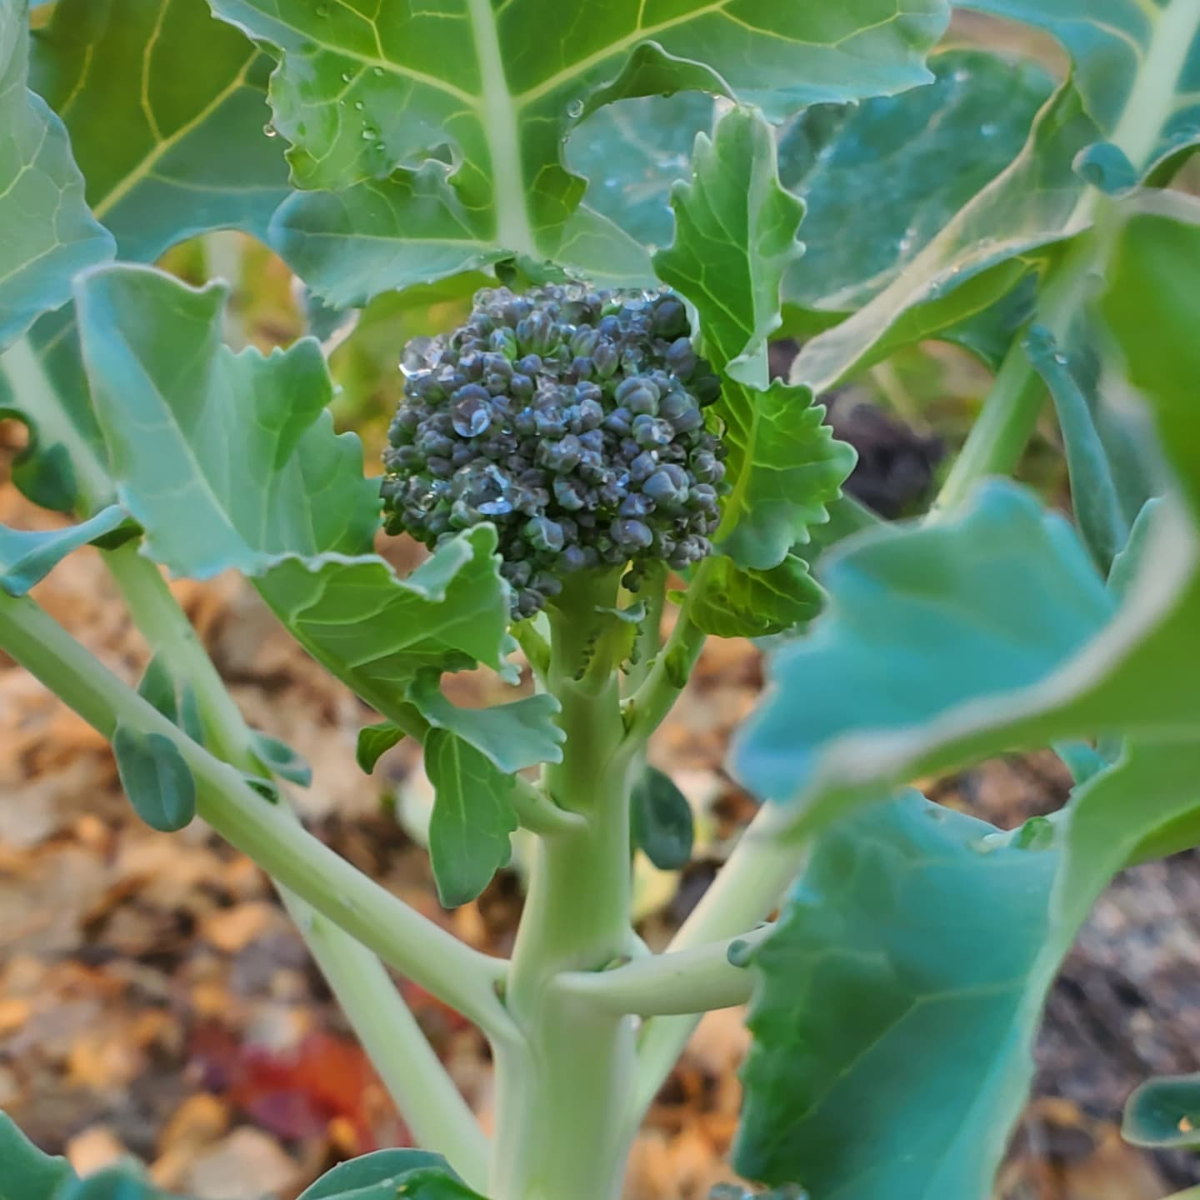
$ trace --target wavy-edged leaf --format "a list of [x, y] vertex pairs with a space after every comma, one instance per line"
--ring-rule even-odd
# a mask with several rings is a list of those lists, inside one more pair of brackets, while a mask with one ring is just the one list
[[931, 1196], [980, 1197], [988, 1195], [1014, 1119], [1025, 1102], [1031, 1069], [1028, 1046], [1039, 1012], [1026, 995], [1049, 924], [1048, 903], [1059, 856], [1002, 844], [993, 826], [908, 793], [834, 828], [818, 840], [802, 881], [793, 890], [775, 931], [751, 960], [758, 979], [748, 1025], [755, 1040], [743, 1071], [745, 1097], [734, 1162], [745, 1176], [771, 1183], [801, 1183], [815, 1195], [850, 1200], [922, 1200]]
[[[819, 837], [809, 870], [787, 903], [780, 927], [754, 957], [760, 980], [749, 1021], [755, 1040], [745, 1071], [746, 1103], [734, 1159], [740, 1172], [771, 1182], [795, 1182], [840, 1200], [925, 1200], [930, 1196], [987, 1196], [1033, 1077], [1032, 1049], [1045, 996], [1091, 907], [1114, 875], [1132, 859], [1148, 835], [1197, 810], [1194, 780], [1200, 757], [1196, 744], [1147, 743], [1133, 746], [1118, 764], [1077, 789], [1048, 849], [1037, 831], [1002, 834], [974, 819], [939, 807], [912, 793], [848, 819]], [[842, 997], [837, 1006], [811, 1003], [812, 995]], [[905, 1067], [916, 1060], [925, 1066], [917, 1078]]]
[[498, 255], [546, 259], [597, 270], [616, 258], [645, 265], [634, 241], [579, 203], [585, 183], [562, 165], [562, 143], [589, 108], [626, 97], [699, 88], [757, 103], [778, 118], [816, 100], [848, 100], [923, 83], [923, 56], [943, 29], [948, 13], [944, 0], [916, 0], [900, 11], [888, 0], [852, 0], [836, 7], [781, 8], [770, 0], [671, 3], [562, 5], [549, 0], [456, 0], [425, 11], [402, 0], [386, 0], [371, 13], [342, 5], [308, 5], [284, 16], [273, 0], [213, 0], [218, 14], [273, 46], [282, 64], [270, 87], [276, 127], [294, 143], [288, 155], [300, 187], [355, 192], [344, 211], [320, 197], [294, 196], [280, 213], [281, 247], [292, 251], [291, 230], [342, 241], [346, 252], [367, 261], [348, 245], [361, 235], [375, 247], [368, 277], [351, 283], [342, 259], [330, 252], [305, 261], [310, 283], [323, 293], [332, 285], [344, 293], [402, 286], [476, 266]]
[[721, 637], [764, 637], [796, 629], [816, 616], [823, 604], [823, 592], [811, 575], [807, 562], [790, 552], [778, 566], [761, 571], [740, 568], [730, 558], [716, 557], [706, 574], [706, 586], [699, 591], [689, 610], [690, 619], [704, 632]]
[[1032, 4], [1022, 0], [972, 0], [968, 6], [1041, 25], [1057, 35], [1073, 58], [1073, 75], [1041, 112], [1026, 146], [1010, 166], [966, 203], [910, 263], [904, 273], [843, 323], [806, 343], [793, 365], [791, 378], [823, 392], [856, 368], [877, 360], [915, 336], [930, 336], [990, 306], [1055, 245], [1089, 228], [1101, 193], [1088, 181], [1097, 143], [1111, 142], [1132, 165], [1134, 177], [1157, 179], [1185, 148], [1200, 140], [1200, 92], [1194, 85], [1200, 66], [1200, 15], [1190, 0], [1169, 0], [1161, 5], [1117, 0], [1103, 12], [1068, 0]]
[[7, 1114], [0, 1112], [0, 1162], [5, 1169], [0, 1181], [0, 1200], [50, 1200], [59, 1186], [76, 1175], [66, 1158], [47, 1155], [33, 1145]]
[[45, 531], [19, 531], [0, 524], [0, 587], [11, 596], [21, 596], [47, 575], [63, 558], [79, 547], [108, 539], [125, 528], [132, 534], [133, 528], [125, 511], [116, 504], [103, 510], [85, 522], [65, 528]]
[[1151, 5], [1139, 0], [1109, 0], [1101, 7], [1074, 0], [965, 0], [962, 6], [1042, 28], [1053, 34], [1071, 56], [1074, 87], [1097, 126], [1118, 145], [1139, 179], [1153, 173], [1157, 167], [1200, 140], [1200, 88], [1196, 87], [1200, 58], [1200, 16], [1191, 0], [1159, 0]]
[[796, 543], [806, 541], [808, 526], [827, 520], [826, 505], [834, 499], [855, 461], [852, 448], [836, 441], [822, 422], [824, 408], [811, 406], [812, 393], [777, 382], [766, 386], [765, 341], [779, 325], [780, 285], [784, 273], [801, 251], [795, 235], [804, 210], [802, 204], [779, 186], [773, 133], [761, 116], [749, 109], [733, 109], [721, 120], [712, 139], [698, 134], [693, 157], [694, 181], [677, 185], [671, 199], [677, 220], [674, 244], [654, 256], [659, 276], [686, 297], [699, 311], [702, 351], [723, 375], [722, 396], [712, 408], [723, 423], [730, 491], [723, 501], [722, 521], [714, 538], [722, 552], [741, 567], [765, 570], [778, 566]]
[[436, 728], [453, 733], [483, 753], [500, 772], [511, 773], [546, 762], [561, 763], [566, 734], [555, 721], [561, 707], [557, 698], [548, 693], [540, 693], [511, 702], [478, 709], [456, 707], [439, 691], [436, 672], [428, 671], [420, 674], [408, 687], [407, 694], [427, 721]]
[[830, 597], [827, 614], [805, 642], [781, 649], [773, 661], [774, 690], [741, 735], [735, 759], [740, 776], [759, 794], [797, 802], [798, 821], [820, 827], [847, 805], [873, 798], [883, 786], [1013, 747], [1129, 730], [1148, 734], [1200, 724], [1200, 687], [1178, 673], [1178, 663], [1194, 652], [1200, 662], [1200, 633], [1186, 614], [1198, 604], [1196, 533], [1176, 509], [1145, 557], [1142, 576], [1120, 609], [1066, 522], [1043, 514], [1033, 495], [999, 481], [980, 488], [961, 520], [922, 528], [881, 528], [830, 554], [821, 577]]
[[425, 770], [436, 792], [429, 827], [429, 851], [439, 898], [444, 907], [452, 908], [471, 901], [485, 889], [497, 871], [508, 863], [511, 853], [510, 837], [519, 824], [512, 796], [516, 779], [498, 770], [491, 761], [452, 732], [434, 728], [426, 738], [424, 750]]
[[378, 513], [373, 484], [361, 478], [359, 441], [350, 435], [333, 438], [325, 408], [333, 393], [318, 343], [308, 338], [265, 357], [252, 348], [235, 355], [220, 340], [219, 315], [229, 289], [221, 283], [195, 290], [149, 267], [120, 265], [90, 274], [78, 283], [76, 305], [95, 412], [105, 432], [112, 472], [129, 511], [145, 529], [147, 552], [177, 574], [206, 578], [230, 567], [255, 576], [287, 556], [369, 551]]
[[857, 105], [816, 105], [805, 110], [783, 130], [778, 151], [782, 184], [805, 201], [805, 257], [790, 267], [784, 281], [784, 305], [841, 314], [853, 312], [885, 287], [970, 199], [1015, 159], [1025, 144], [1034, 118], [1053, 90], [1052, 80], [1034, 63], [1012, 61], [981, 50], [956, 49], [939, 52], [928, 59], [934, 82], [895, 96], [871, 98]]
[[112, 739], [113, 750], [122, 786], [139, 816], [154, 829], [165, 832], [179, 831], [190, 823], [196, 812], [196, 783], [191, 771], [174, 741], [162, 734], [145, 733], [118, 725]]
[[150, 262], [170, 245], [207, 230], [227, 226], [242, 228], [265, 240], [271, 214], [289, 192], [282, 144], [263, 135], [271, 115], [265, 99], [270, 62], [244, 35], [214, 19], [204, 0], [58, 0], [49, 24], [34, 33], [30, 81], [67, 125], [94, 213], [116, 237], [123, 258]]
[[386, 1149], [373, 1152], [337, 1165], [308, 1187], [298, 1200], [393, 1200], [399, 1195], [415, 1200], [482, 1200], [479, 1196], [464, 1185], [442, 1156], [417, 1149]]
[[41, 98], [28, 90], [28, 14], [26, 0], [16, 0], [0, 7], [0, 350], [17, 338], [44, 312], [60, 307], [70, 298], [71, 279], [76, 272], [112, 257], [115, 249], [111, 235], [93, 218], [84, 199], [84, 178], [75, 162], [64, 126]]
[[1156, 1149], [1200, 1149], [1200, 1074], [1154, 1078], [1140, 1085], [1130, 1097], [1126, 1105], [1121, 1135], [1131, 1144]]
[[499, 576], [494, 527], [482, 524], [453, 539], [404, 580], [379, 557], [323, 554], [309, 561], [286, 558], [254, 582], [267, 602], [307, 651], [385, 715], [407, 704], [408, 686], [420, 672], [458, 670], [482, 663], [502, 672], [505, 668], [508, 593]]

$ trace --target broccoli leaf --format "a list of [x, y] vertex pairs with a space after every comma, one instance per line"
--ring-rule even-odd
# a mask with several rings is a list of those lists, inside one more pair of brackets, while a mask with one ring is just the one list
[[[1115, 269], [1104, 311], [1130, 364], [1132, 379], [1148, 395], [1161, 443], [1178, 485], [1155, 512], [1154, 528], [1122, 602], [1108, 591], [1071, 530], [1057, 517], [1043, 517], [1034, 498], [1009, 484], [986, 484], [960, 519], [938, 525], [863, 534], [842, 552], [834, 551], [821, 577], [831, 596], [829, 615], [808, 641], [778, 653], [774, 665], [776, 689], [741, 738], [735, 761], [742, 776], [758, 793], [797, 803], [798, 821], [820, 827], [847, 805], [877, 796], [882, 787], [1016, 746], [1122, 733], [1134, 740], [1192, 736], [1200, 726], [1200, 675], [1184, 664], [1200, 664], [1200, 427], [1186, 382], [1200, 365], [1191, 331], [1196, 318], [1195, 281], [1200, 278], [1200, 229], [1159, 216], [1138, 216], [1117, 239]], [[890, 599], [883, 609], [875, 602], [882, 590]]]
[[473, 900], [487, 887], [497, 870], [506, 865], [511, 853], [510, 836], [519, 824], [512, 797], [516, 778], [500, 771], [485, 756], [450, 731], [434, 728], [425, 740], [425, 768], [436, 793], [429, 828], [429, 850], [439, 898], [444, 907], [452, 908]]
[[298, 1200], [391, 1200], [400, 1194], [412, 1200], [482, 1200], [466, 1187], [440, 1155], [414, 1149], [384, 1149], [338, 1164], [306, 1189]]
[[4, 1176], [0, 1180], [0, 1200], [50, 1200], [58, 1187], [66, 1180], [76, 1177], [66, 1158], [46, 1155], [30, 1142], [7, 1114], [0, 1112], [0, 1162], [5, 1166]]
[[361, 449], [355, 436], [333, 437], [325, 409], [333, 394], [318, 343], [307, 338], [266, 358], [251, 348], [236, 355], [220, 342], [219, 314], [228, 290], [222, 283], [194, 290], [153, 269], [122, 265], [88, 276], [77, 285], [77, 309], [95, 413], [105, 431], [112, 470], [130, 511], [146, 530], [148, 553], [177, 573], [206, 578], [228, 567], [258, 575], [285, 556], [368, 551], [378, 516], [374, 487], [361, 477]]
[[122, 786], [139, 816], [154, 829], [165, 832], [179, 831], [190, 823], [196, 812], [196, 783], [191, 771], [174, 741], [159, 733], [143, 733], [119, 725], [111, 740]]
[[455, 733], [483, 753], [500, 772], [511, 773], [545, 762], [561, 763], [566, 735], [555, 720], [561, 706], [557, 698], [548, 693], [541, 693], [512, 702], [478, 709], [459, 708], [450, 703], [439, 691], [437, 672], [421, 672], [408, 687], [408, 695], [427, 721], [437, 728]]
[[123, 530], [134, 532], [125, 510], [114, 504], [92, 518], [75, 526], [45, 531], [19, 531], [0, 524], [0, 587], [11, 596], [22, 596], [50, 572], [60, 561], [75, 549], [113, 536]]
[[239, 227], [265, 239], [270, 216], [289, 191], [282, 146], [262, 133], [271, 116], [265, 97], [271, 61], [240, 33], [213, 18], [204, 0], [58, 0], [48, 25], [34, 33], [30, 83], [65, 121], [95, 215], [115, 234], [123, 258], [150, 262], [167, 247], [192, 235], [223, 226]]
[[1127, 1102], [1122, 1130], [1125, 1140], [1135, 1145], [1157, 1149], [1200, 1149], [1200, 1073], [1186, 1076], [1154, 1078], [1139, 1086]]
[[714, 97], [702, 92], [682, 92], [668, 97], [652, 96], [627, 99], [603, 106], [586, 115], [565, 148], [568, 168], [588, 179], [584, 202], [650, 249], [669, 244], [675, 227], [669, 201], [671, 186], [678, 180], [687, 178], [695, 133], [711, 131], [714, 118]]
[[362, 728], [359, 732], [356, 744], [356, 763], [365, 774], [372, 774], [381, 756], [401, 741], [405, 732], [390, 722], [385, 721]]
[[723, 501], [722, 521], [715, 538], [719, 550], [750, 577], [731, 582], [732, 567], [720, 566], [730, 595], [773, 586], [756, 574], [778, 568], [796, 543], [808, 540], [808, 527], [828, 520], [826, 505], [835, 499], [854, 462], [854, 450], [834, 440], [808, 390], [766, 381], [766, 340], [779, 324], [779, 291], [783, 274], [801, 251], [795, 237], [804, 206], [779, 185], [772, 132], [761, 116], [748, 109], [734, 109], [721, 120], [713, 139], [698, 134], [693, 160], [694, 179], [675, 188], [676, 241], [655, 255], [655, 265], [661, 277], [694, 304], [699, 314], [702, 349], [723, 376], [721, 396], [712, 409], [723, 423], [730, 491]]
[[608, 280], [614, 270], [646, 282], [649, 266], [637, 243], [580, 202], [585, 182], [563, 167], [562, 145], [580, 118], [597, 105], [633, 96], [699, 89], [756, 103], [778, 118], [816, 100], [850, 100], [925, 82], [923, 56], [943, 29], [949, 10], [943, 0], [916, 0], [900, 13], [889, 0], [853, 0], [833, 10], [818, 6], [783, 10], [769, 0], [583, 7], [544, 0], [515, 0], [497, 7], [486, 0], [454, 0], [431, 11], [414, 11], [402, 0], [386, 0], [372, 16], [342, 5], [315, 5], [284, 16], [273, 0], [212, 0], [216, 13], [273, 46], [281, 65], [270, 86], [276, 126], [293, 144], [288, 156], [299, 187], [339, 192], [339, 197], [296, 195], [280, 209], [275, 241], [320, 292], [362, 296], [513, 257], [530, 262], [551, 258]]
[[823, 605], [823, 591], [809, 573], [808, 564], [796, 554], [789, 553], [778, 566], [762, 571], [749, 571], [738, 568], [731, 559], [721, 556], [716, 557], [706, 575], [706, 586], [699, 590], [689, 610], [690, 619], [704, 632], [722, 637], [762, 637], [795, 629], [815, 617]]
[[[34, 32], [31, 68], [33, 84], [66, 120], [74, 151], [87, 172], [87, 196], [116, 237], [122, 259], [151, 260], [171, 244], [210, 229], [232, 225], [265, 238], [269, 216], [288, 190], [281, 144], [262, 135], [270, 113], [264, 101], [268, 60], [237, 32], [212, 19], [204, 0], [61, 0], [48, 25]], [[72, 308], [43, 316], [30, 331], [29, 342], [0, 357], [0, 413], [20, 419], [30, 428], [30, 444], [14, 466], [14, 481], [34, 502], [60, 510], [92, 514], [114, 498], [102, 439], [91, 411]], [[70, 297], [66, 283], [51, 308]]]
[[1117, 0], [1101, 14], [1066, 0], [1043, 4], [1011, 0], [972, 0], [968, 6], [1040, 25], [1058, 36], [1072, 58], [1073, 74], [1042, 111], [1022, 154], [953, 216], [898, 277], [849, 319], [805, 344], [792, 367], [792, 379], [823, 391], [854, 370], [882, 358], [896, 346], [934, 333], [989, 305], [1008, 290], [1027, 268], [1055, 251], [1054, 246], [1090, 227], [1099, 194], [1091, 180], [1106, 183], [1095, 162], [1118, 154], [1129, 161], [1131, 179], [1161, 180], [1188, 148], [1200, 140], [1200, 95], [1192, 85], [1200, 64], [1200, 16], [1187, 0], [1174, 0], [1159, 6]]
[[33, 502], [55, 510], [92, 516], [115, 500], [115, 486], [108, 472], [107, 451], [91, 405], [79, 351], [72, 305], [41, 317], [25, 337], [0, 356], [0, 416], [13, 417], [23, 422], [29, 430], [29, 443], [14, 461], [12, 479]]
[[[1034, 324], [1023, 343], [1030, 362], [1044, 380], [1052, 396], [1065, 449], [1071, 488], [1072, 510], [1084, 542], [1100, 570], [1106, 573], [1129, 537], [1132, 521], [1123, 509], [1121, 492], [1114, 474], [1127, 462], [1109, 449], [1114, 438], [1105, 439], [1101, 431], [1105, 411], [1096, 389], [1098, 368], [1085, 345], [1076, 345], [1072, 363], [1048, 328]], [[1127, 428], [1120, 431], [1127, 435], [1133, 431]], [[1138, 499], [1147, 499], [1144, 489]]]
[[313, 775], [312, 768], [308, 761], [293, 748], [279, 739], [256, 731], [252, 738], [254, 750], [262, 761], [278, 776], [301, 787], [311, 787]]
[[20, 336], [41, 313], [59, 307], [69, 299], [71, 278], [78, 270], [113, 257], [114, 241], [90, 214], [84, 199], [84, 180], [72, 156], [66, 130], [44, 101], [27, 89], [28, 57], [28, 10], [24, 0], [0, 7], [0, 231], [0, 350]]
[[634, 846], [642, 851], [655, 867], [661, 870], [680, 870], [690, 862], [694, 841], [694, 815], [689, 801], [669, 776], [653, 767], [647, 766], [631, 789], [631, 832]]
[[[751, 959], [758, 981], [748, 1023], [754, 1042], [743, 1072], [745, 1099], [734, 1161], [743, 1175], [771, 1183], [799, 1182], [818, 1195], [837, 1195], [848, 1200], [912, 1200], [934, 1196], [988, 1196], [1013, 1120], [1023, 1106], [1031, 1072], [1029, 1049], [1039, 1012], [1025, 997], [1049, 923], [1048, 905], [1058, 854], [1017, 849], [986, 823], [935, 805], [911, 792], [836, 826], [818, 840], [802, 882], [794, 888], [773, 934]], [[916, 1074], [904, 1064], [923, 1063]]]
[[1014, 62], [982, 50], [951, 49], [928, 59], [934, 82], [894, 97], [872, 97], [856, 105], [815, 105], [805, 110], [781, 131], [778, 166], [783, 185], [805, 201], [805, 257], [788, 268], [783, 287], [785, 306], [847, 315], [863, 305], [904, 269], [965, 203], [1012, 162], [1025, 144], [1033, 118], [1052, 92], [1052, 80], [1035, 64]]
[[[1033, 1075], [1032, 1047], [1044, 998], [1091, 905], [1148, 834], [1197, 809], [1194, 781], [1200, 755], [1195, 743], [1146, 742], [1133, 747], [1118, 765], [1077, 789], [1050, 848], [1031, 849], [1023, 831], [1002, 835], [984, 823], [929, 803], [913, 792], [835, 826], [818, 838], [809, 870], [786, 904], [779, 927], [752, 960], [760, 976], [749, 1022], [755, 1040], [744, 1073], [746, 1101], [733, 1161], [742, 1174], [774, 1183], [790, 1182], [847, 1200], [925, 1200], [926, 1196], [987, 1196]], [[838, 1005], [812, 1003], [812, 996], [840, 996]], [[925, 1064], [917, 1078], [903, 1064]]]

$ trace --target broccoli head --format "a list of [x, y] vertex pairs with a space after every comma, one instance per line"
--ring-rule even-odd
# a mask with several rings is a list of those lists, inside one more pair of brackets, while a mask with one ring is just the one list
[[430, 547], [477, 523], [490, 522], [497, 527], [503, 574], [513, 589], [513, 618], [530, 617], [561, 590], [565, 575], [631, 564], [635, 572], [653, 560], [681, 570], [710, 553], [724, 472], [722, 444], [706, 425], [703, 409], [719, 395], [719, 381], [691, 345], [685, 306], [672, 292], [593, 291], [570, 285], [540, 287], [518, 295], [503, 287], [478, 292], [468, 323], [446, 336], [413, 341], [404, 353], [405, 394], [390, 428], [382, 491], [388, 532], [406, 532]]

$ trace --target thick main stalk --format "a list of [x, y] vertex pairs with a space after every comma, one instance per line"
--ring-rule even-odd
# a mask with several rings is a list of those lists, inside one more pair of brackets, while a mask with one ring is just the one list
[[619, 1193], [630, 1137], [627, 1116], [635, 1084], [634, 1024], [631, 1017], [611, 1013], [553, 986], [563, 972], [598, 971], [626, 954], [630, 943], [631, 876], [628, 790], [631, 755], [624, 744], [616, 660], [596, 606], [611, 607], [616, 599], [616, 577], [574, 583], [552, 616], [552, 649], [547, 684], [562, 704], [561, 722], [567, 735], [562, 763], [546, 768], [544, 784], [558, 806], [586, 818], [583, 827], [540, 839], [508, 983], [507, 1007], [524, 1035], [524, 1045], [497, 1049], [497, 1158], [490, 1195], [497, 1200], [610, 1200]]

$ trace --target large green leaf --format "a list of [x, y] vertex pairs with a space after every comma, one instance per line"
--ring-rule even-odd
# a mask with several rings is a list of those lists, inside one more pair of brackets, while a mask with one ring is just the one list
[[96, 215], [116, 236], [123, 258], [152, 261], [169, 245], [209, 229], [233, 225], [265, 238], [270, 216], [287, 193], [287, 170], [280, 143], [264, 137], [263, 126], [271, 119], [265, 96], [270, 60], [240, 33], [213, 19], [205, 0], [58, 0], [49, 24], [34, 34], [31, 83], [66, 123], [77, 159], [87, 180], [87, 197]]
[[1054, 852], [1017, 849], [986, 823], [932, 804], [914, 792], [831, 829], [820, 841], [774, 932], [752, 960], [759, 979], [749, 1021], [754, 1043], [742, 1075], [746, 1093], [734, 1163], [743, 1175], [771, 1183], [800, 1182], [816, 1196], [852, 1200], [923, 1200], [934, 1197], [982, 1198], [991, 1194], [995, 1169], [1026, 1095], [1031, 1069], [1028, 1046], [1039, 1008], [1026, 994], [1050, 922], [1048, 903], [1058, 857]]
[[333, 394], [319, 345], [308, 338], [265, 357], [252, 348], [235, 355], [221, 342], [219, 317], [229, 289], [221, 283], [195, 290], [149, 267], [119, 266], [87, 276], [78, 286], [76, 306], [95, 413], [106, 434], [111, 470], [129, 511], [146, 529], [147, 552], [176, 573], [205, 578], [230, 567], [257, 576], [285, 557], [369, 552], [378, 512], [376, 487], [361, 476], [361, 446], [354, 435], [333, 436], [326, 408]]
[[836, 313], [851, 313], [885, 287], [975, 194], [1010, 164], [1023, 148], [1036, 113], [1050, 95], [1053, 81], [1038, 67], [978, 50], [941, 51], [928, 60], [935, 81], [896, 96], [871, 98], [858, 105], [814, 105], [783, 129], [778, 152], [782, 184], [806, 201], [805, 257], [789, 269], [784, 284], [784, 304]]
[[960, 0], [960, 6], [1040, 27], [1054, 35], [1071, 56], [1075, 87], [1095, 123], [1121, 148], [1139, 177], [1152, 173], [1157, 166], [1200, 141], [1200, 90], [1196, 87], [1200, 60], [1200, 14], [1192, 0], [1106, 0], [1102, 5], [1086, 0]]
[[714, 632], [770, 632], [795, 624], [798, 607], [810, 609], [816, 594], [801, 570], [786, 567], [794, 544], [808, 540], [808, 526], [822, 523], [854, 461], [853, 449], [834, 440], [808, 390], [766, 381], [766, 341], [778, 325], [782, 274], [801, 252], [795, 236], [804, 208], [778, 184], [773, 133], [760, 114], [738, 107], [722, 118], [712, 139], [698, 134], [693, 160], [694, 181], [677, 185], [673, 195], [677, 234], [671, 248], [656, 253], [655, 264], [661, 278], [690, 300], [699, 313], [702, 350], [723, 376], [721, 397], [712, 407], [723, 426], [729, 486], [715, 540], [722, 555], [708, 569], [717, 598], [699, 597], [702, 626]]
[[870, 800], [889, 785], [1015, 747], [1124, 732], [1146, 738], [1200, 731], [1200, 679], [1179, 664], [1200, 660], [1200, 557], [1195, 529], [1177, 508], [1164, 508], [1156, 537], [1146, 550], [1138, 578], [1119, 608], [1065, 521], [1043, 516], [1034, 497], [1015, 486], [996, 482], [979, 489], [961, 520], [940, 525], [868, 533], [831, 555], [821, 576], [830, 596], [829, 610], [810, 638], [781, 650], [773, 661], [774, 690], [740, 737], [735, 759], [739, 775], [759, 794], [796, 802], [797, 823], [820, 828], [848, 805]]
[[1024, 1106], [1033, 1071], [1031, 1051], [1046, 993], [1094, 901], [1148, 835], [1198, 808], [1194, 782], [1200, 759], [1196, 743], [1136, 744], [1118, 764], [1075, 792], [1052, 849], [1036, 849], [1040, 836], [1001, 834], [980, 821], [931, 805], [913, 793], [839, 824], [818, 839], [809, 870], [790, 898], [777, 931], [755, 956], [760, 978], [750, 1020], [755, 1041], [745, 1069], [746, 1102], [734, 1160], [740, 1172], [773, 1183], [802, 1183], [816, 1195], [848, 1200], [915, 1200], [988, 1196], [1013, 1125]]
[[714, 119], [714, 98], [706, 93], [686, 92], [667, 97], [653, 96], [627, 99], [603, 106], [586, 115], [565, 148], [568, 168], [589, 180], [584, 202], [650, 249], [671, 243], [674, 225], [670, 204], [671, 185], [689, 176], [689, 163], [696, 132], [711, 132]]
[[516, 781], [513, 776], [501, 773], [488, 759], [453, 733], [435, 728], [426, 738], [424, 761], [429, 779], [436, 791], [429, 829], [429, 850], [439, 897], [444, 907], [456, 907], [474, 899], [488, 886], [496, 871], [507, 864], [511, 855], [510, 838], [518, 824], [512, 796]]
[[957, 211], [898, 277], [843, 323], [806, 343], [793, 365], [792, 378], [823, 391], [855, 369], [881, 358], [897, 345], [931, 335], [989, 307], [1055, 245], [1089, 228], [1101, 194], [1087, 179], [1107, 185], [1105, 165], [1126, 162], [1122, 183], [1161, 174], [1165, 164], [1200, 139], [1200, 93], [1194, 85], [1200, 66], [1200, 16], [1191, 0], [1168, 0], [1162, 6], [1119, 0], [1101, 9], [1078, 0], [1054, 0], [1047, 4], [1008, 0], [971, 0], [971, 7], [1031, 21], [1057, 33], [1072, 56], [1074, 74], [1042, 111], [1025, 147], [1012, 164]]
[[64, 1181], [74, 1178], [74, 1172], [65, 1158], [46, 1155], [30, 1142], [7, 1114], [0, 1112], [0, 1163], [4, 1168], [0, 1181], [0, 1200], [50, 1200], [57, 1189]]
[[1071, 530], [1058, 518], [1042, 516], [1033, 498], [1005, 483], [982, 487], [965, 515], [949, 524], [867, 533], [830, 559], [822, 577], [831, 595], [830, 613], [806, 643], [783, 650], [774, 661], [775, 691], [741, 740], [736, 762], [744, 778], [762, 794], [799, 801], [799, 821], [820, 825], [851, 800], [870, 798], [882, 786], [1016, 746], [1123, 733], [1134, 740], [1186, 738], [1200, 731], [1200, 651], [1200, 418], [1188, 382], [1200, 368], [1200, 353], [1193, 338], [1200, 281], [1200, 228], [1161, 216], [1134, 217], [1117, 240], [1111, 284], [1103, 309], [1128, 361], [1132, 380], [1146, 395], [1177, 486], [1158, 508], [1133, 579], [1122, 581], [1123, 598], [1109, 595]]
[[[74, 151], [86, 173], [87, 197], [116, 237], [122, 258], [148, 262], [174, 242], [211, 229], [233, 225], [265, 238], [270, 215], [288, 190], [281, 144], [262, 135], [271, 112], [264, 102], [269, 61], [238, 33], [212, 18], [203, 0], [61, 0], [48, 24], [35, 32], [30, 73], [35, 86], [65, 118]], [[92, 513], [113, 499], [105, 455], [81, 368], [73, 310], [69, 308], [43, 317], [30, 331], [29, 340], [0, 358], [0, 411], [28, 424], [31, 443], [14, 468], [14, 481], [35, 501], [51, 508]], [[69, 278], [50, 306], [56, 307], [69, 297]]]
[[[451, 540], [405, 581], [371, 551], [379, 510], [377, 487], [362, 476], [361, 446], [352, 434], [335, 435], [326, 408], [332, 388], [317, 344], [309, 339], [265, 357], [252, 348], [235, 355], [219, 339], [222, 285], [193, 289], [151, 268], [123, 265], [92, 273], [78, 284], [76, 304], [94, 405], [120, 494], [145, 531], [145, 552], [178, 574], [204, 578], [231, 567], [250, 575], [266, 601], [310, 653], [384, 714], [408, 725], [424, 693], [408, 691], [420, 673], [455, 670], [481, 663], [507, 674], [509, 593], [498, 571], [495, 529], [483, 525]], [[559, 734], [544, 700], [535, 712], [503, 705], [497, 717], [462, 715], [455, 731], [493, 752], [506, 709], [524, 732], [512, 747], [524, 767], [558, 753]]]
[[25, 0], [9, 0], [0, 9], [0, 350], [22, 334], [41, 313], [61, 306], [70, 296], [71, 277], [79, 270], [113, 256], [113, 239], [91, 216], [84, 199], [84, 180], [72, 156], [66, 130], [42, 99], [27, 89], [28, 53], [28, 15]]
[[270, 87], [276, 127], [294, 143], [289, 156], [299, 186], [343, 191], [343, 198], [294, 197], [279, 214], [278, 243], [317, 288], [343, 296], [418, 282], [512, 255], [535, 260], [549, 257], [602, 274], [619, 260], [645, 277], [646, 265], [634, 242], [580, 203], [585, 183], [562, 165], [562, 145], [579, 118], [596, 105], [628, 97], [695, 89], [741, 97], [779, 117], [817, 100], [848, 100], [910, 87], [927, 79], [921, 60], [946, 23], [944, 0], [917, 0], [901, 11], [889, 0], [851, 0], [838, 6], [781, 7], [769, 0], [656, 0], [563, 5], [553, 0], [453, 0], [430, 10], [391, 0], [367, 10], [339, 4], [307, 5], [285, 12], [272, 0], [212, 0], [216, 12], [274, 47], [282, 65]]

